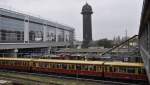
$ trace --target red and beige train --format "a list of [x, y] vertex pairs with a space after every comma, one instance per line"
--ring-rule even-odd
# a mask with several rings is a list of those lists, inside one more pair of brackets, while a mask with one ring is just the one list
[[111, 61], [113, 62], [101, 61], [90, 61], [72, 60], [63, 60], [45, 59], [39, 59], [15, 58], [0, 58], [0, 69], [18, 70], [21, 71], [35, 72], [50, 73], [71, 75], [86, 76], [96, 77], [105, 78], [121, 79], [134, 80], [142, 80], [147, 81], [147, 77], [145, 72], [143, 63], [135, 63], [119, 62]]

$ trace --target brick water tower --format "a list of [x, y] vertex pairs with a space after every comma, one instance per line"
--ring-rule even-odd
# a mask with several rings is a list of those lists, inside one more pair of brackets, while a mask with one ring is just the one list
[[92, 42], [92, 19], [91, 15], [93, 14], [92, 7], [87, 3], [83, 6], [81, 14], [83, 15], [83, 39], [82, 48], [88, 48], [89, 47], [91, 42]]

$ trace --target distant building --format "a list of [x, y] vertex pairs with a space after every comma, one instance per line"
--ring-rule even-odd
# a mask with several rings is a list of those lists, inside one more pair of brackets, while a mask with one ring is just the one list
[[90, 44], [90, 43], [92, 40], [92, 23], [91, 14], [93, 14], [92, 7], [87, 3], [83, 6], [81, 14], [83, 15], [83, 43], [82, 47], [84, 48], [88, 48]]
[[6, 54], [13, 56], [14, 53], [25, 53], [22, 55], [35, 55], [35, 56], [47, 54], [50, 52], [51, 48], [54, 47], [64, 46], [65, 47], [70, 46], [73, 44], [74, 36], [74, 28], [60, 24], [50, 21], [42, 19], [38, 17], [32, 16], [17, 12], [1, 8], [0, 9], [0, 55], [3, 56]]

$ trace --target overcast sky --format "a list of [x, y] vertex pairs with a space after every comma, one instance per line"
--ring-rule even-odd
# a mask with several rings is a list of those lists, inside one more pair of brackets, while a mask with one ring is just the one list
[[91, 5], [93, 10], [92, 21], [93, 39], [95, 40], [105, 38], [113, 39], [114, 36], [119, 36], [117, 35], [124, 36], [125, 36], [125, 30], [127, 29], [129, 37], [135, 34], [138, 34], [140, 19], [141, 12], [143, 0], [0, 0], [0, 7], [6, 8], [8, 9], [21, 11], [21, 12], [33, 15], [42, 17], [48, 19], [52, 21], [57, 21], [57, 22], [65, 24], [75, 28], [75, 38], [79, 40], [82, 40], [82, 19], [81, 10], [86, 1]]

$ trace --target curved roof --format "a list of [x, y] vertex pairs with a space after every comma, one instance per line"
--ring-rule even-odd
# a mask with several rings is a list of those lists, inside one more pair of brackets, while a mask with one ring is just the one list
[[126, 62], [112, 61], [114, 62], [109, 61], [105, 62], [106, 61], [90, 61], [76, 60], [63, 60], [49, 59], [39, 59], [25, 58], [0, 58], [0, 60], [7, 60], [14, 61], [12, 60], [19, 61], [27, 61], [42, 62], [46, 62], [50, 63], [48, 62], [55, 63], [64, 63], [79, 64], [89, 64], [96, 65], [100, 65], [104, 64], [105, 65], [116, 66], [120, 66], [135, 67], [142, 67], [145, 65], [142, 63], [136, 63]]

